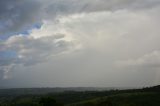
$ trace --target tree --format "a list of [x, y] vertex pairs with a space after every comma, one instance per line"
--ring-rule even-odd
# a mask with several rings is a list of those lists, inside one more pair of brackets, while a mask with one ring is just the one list
[[39, 104], [43, 106], [58, 106], [55, 104], [57, 104], [55, 99], [53, 97], [49, 96], [45, 97], [40, 98]]

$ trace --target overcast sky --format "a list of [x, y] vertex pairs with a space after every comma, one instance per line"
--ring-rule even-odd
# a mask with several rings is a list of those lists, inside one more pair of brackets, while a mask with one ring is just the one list
[[150, 86], [160, 84], [160, 7], [160, 0], [0, 0], [0, 87], [137, 87]]

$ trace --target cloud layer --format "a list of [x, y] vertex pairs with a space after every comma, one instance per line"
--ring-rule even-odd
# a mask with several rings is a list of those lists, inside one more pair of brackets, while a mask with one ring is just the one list
[[52, 20], [58, 16], [68, 15], [72, 14], [81, 13], [86, 12], [84, 13], [103, 11], [116, 11], [121, 9], [134, 10], [141, 10], [154, 8], [159, 6], [159, 0], [148, 0], [144, 1], [134, 0], [107, 0], [109, 1], [104, 0], [98, 1], [100, 0], [80, 0], [82, 1], [76, 0], [45, 0], [47, 1], [39, 0], [26, 0], [28, 1], [20, 0], [22, 1], [17, 0], [13, 1], [9, 0], [4, 0], [6, 1], [1, 1], [0, 8], [0, 14], [1, 18], [0, 19], [0, 31], [1, 29], [0, 35], [5, 36], [5, 37], [11, 35], [13, 34], [11, 33], [21, 32], [32, 26], [34, 24], [42, 22], [42, 20], [48, 20], [48, 19]]
[[[23, 82], [28, 83], [28, 86], [107, 86], [142, 86], [158, 84], [159, 83], [158, 74], [160, 60], [159, 56], [160, 46], [159, 48], [160, 30], [159, 32], [160, 23], [159, 18], [160, 4], [159, 0], [107, 0], [80, 0], [39, 0], [17, 1], [6, 0], [0, 2], [0, 74], [1, 79], [7, 79], [0, 82], [3, 86], [24, 86]], [[16, 85], [12, 85], [13, 82], [16, 82], [23, 79], [23, 81]], [[23, 71], [25, 70], [31, 70], [29, 71]], [[38, 82], [38, 85], [34, 84]]]

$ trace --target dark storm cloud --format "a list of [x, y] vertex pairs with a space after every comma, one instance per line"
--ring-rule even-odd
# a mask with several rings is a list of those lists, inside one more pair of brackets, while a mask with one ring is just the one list
[[28, 27], [35, 23], [40, 21], [40, 19], [39, 14], [41, 10], [41, 4], [38, 2], [34, 0], [1, 0], [0, 3], [0, 38], [2, 38], [14, 34], [12, 33], [20, 32], [24, 30]]
[[7, 38], [7, 36], [10, 36], [17, 32], [19, 33], [23, 31], [23, 30], [27, 30], [28, 28], [33, 26], [33, 25], [42, 21], [43, 20], [51, 19], [52, 20], [56, 17], [60, 15], [67, 15], [77, 13], [86, 12], [105, 11], [115, 11], [121, 9], [131, 9], [131, 10], [151, 8], [156, 6], [160, 4], [160, 0], [80, 0], [82, 1], [76, 0], [44, 0], [46, 1], [40, 0], [1, 0], [0, 3], [0, 38]]

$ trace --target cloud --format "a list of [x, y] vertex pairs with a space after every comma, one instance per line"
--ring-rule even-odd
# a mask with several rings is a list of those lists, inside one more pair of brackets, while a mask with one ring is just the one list
[[118, 66], [123, 67], [131, 67], [136, 68], [140, 67], [149, 68], [160, 68], [160, 51], [154, 51], [148, 54], [146, 54], [143, 56], [135, 59], [131, 59], [119, 61], [117, 63]]
[[[73, 51], [77, 49], [76, 46], [77, 46], [73, 39], [64, 33], [57, 33], [52, 30], [50, 30], [53, 25], [46, 25], [44, 24], [41, 29], [35, 29], [31, 30], [30, 35], [26, 36], [22, 35], [24, 34], [16, 35], [10, 37], [5, 41], [1, 42], [0, 46], [2, 47], [0, 51], [1, 52], [7, 52], [5, 53], [12, 52], [6, 56], [2, 58], [0, 58], [0, 61], [1, 71], [3, 71], [6, 75], [3, 77], [7, 78], [7, 74], [11, 69], [12, 71], [12, 66], [21, 65], [28, 66], [47, 61], [50, 58], [59, 55], [67, 53]], [[9, 58], [10, 55], [13, 55], [14, 52], [14, 56], [12, 56]]]
[[123, 9], [130, 10], [135, 10], [140, 9], [138, 10], [144, 9], [153, 8], [157, 6], [160, 4], [159, 0], [149, 0], [145, 1], [141, 0], [142, 1], [136, 0], [107, 0], [109, 1], [104, 0], [98, 1], [100, 0], [80, 0], [82, 1], [76, 0], [44, 0], [46, 1], [40, 0], [26, 0], [28, 1], [23, 0], [19, 1], [20, 0], [13, 0], [15, 1], [10, 0], [6, 0], [4, 1], [0, 1], [0, 33], [1, 37], [0, 38], [8, 38], [8, 36], [12, 36], [16, 33], [20, 33], [28, 29], [37, 23], [41, 23], [44, 20], [53, 20], [59, 16], [64, 16], [79, 13], [86, 13], [102, 11], [115, 11]]
[[[153, 75], [152, 71], [147, 73], [143, 72], [145, 67], [157, 67], [159, 62], [159, 53], [160, 47], [159, 38], [159, 27], [160, 23], [159, 18], [159, 13], [160, 9], [158, 0], [116, 0], [80, 0], [50, 0], [20, 1], [22, 2], [5, 0], [7, 1], [2, 3], [6, 6], [0, 6], [1, 10], [0, 15], [4, 17], [0, 19], [0, 28], [2, 35], [8, 35], [8, 38], [0, 40], [0, 73], [2, 78], [10, 78], [9, 71], [15, 79], [13, 82], [24, 77], [29, 80], [34, 80], [39, 77], [51, 83], [54, 83], [52, 81], [62, 82], [62, 85], [66, 85], [65, 81], [71, 81], [72, 86], [82, 82], [86, 84], [92, 83], [92, 86], [96, 84], [100, 86], [100, 84], [105, 85], [107, 80], [109, 85], [116, 84], [120, 85], [125, 83], [129, 84], [131, 83], [125, 81], [130, 81], [136, 84], [138, 82], [133, 79], [138, 76], [136, 79], [142, 79], [142, 83], [146, 81], [146, 76], [150, 78], [148, 83], [151, 84], [153, 79]], [[115, 63], [120, 66], [128, 67], [132, 66], [136, 67], [134, 72], [120, 67], [115, 67]], [[4, 24], [9, 20], [9, 16], [12, 23], [12, 25], [7, 24], [6, 29]], [[41, 27], [35, 29], [34, 25], [38, 24], [40, 23]], [[28, 32], [26, 34], [14, 32], [23, 32], [24, 29]], [[31, 28], [25, 28], [31, 24]], [[14, 4], [8, 7], [7, 6], [8, 4]], [[12, 17], [16, 14], [16, 18]], [[21, 70], [29, 70], [26, 72]], [[131, 81], [129, 77], [133, 77]], [[142, 67], [141, 70], [137, 67]], [[35, 79], [34, 75], [37, 76]]]
[[53, 56], [58, 53], [60, 53], [68, 49], [68, 46], [72, 45], [68, 42], [63, 40], [60, 39], [62, 38], [55, 38], [54, 36], [41, 38], [40, 39], [36, 39], [28, 37], [27, 38], [20, 36], [13, 36], [15, 37], [11, 37], [8, 41], [7, 43], [6, 41], [7, 49], [11, 50], [16, 51], [18, 55], [17, 55], [19, 59], [23, 59], [22, 64], [24, 60], [25, 61], [27, 62], [24, 62], [25, 64], [30, 63], [28, 64], [32, 64], [37, 61], [38, 61], [38, 62], [46, 60], [44, 59], [49, 57], [47, 56], [52, 56], [53, 54]]
[[49, 12], [55, 13], [57, 15], [70, 14], [84, 12], [90, 12], [107, 11], [115, 11], [123, 9], [135, 10], [140, 9], [145, 9], [154, 7], [158, 6], [160, 2], [157, 0], [149, 0], [145, 1], [133, 0], [101, 0], [102, 1], [96, 0], [80, 0], [82, 1], [76, 0], [67, 0], [69, 1], [63, 0], [55, 0], [53, 1], [49, 0], [47, 1], [51, 2], [46, 9]]
[[38, 1], [34, 0], [26, 0], [28, 1], [23, 0], [19, 1], [20, 0], [13, 0], [15, 1], [10, 0], [6, 0], [4, 1], [0, 1], [0, 34], [1, 38], [7, 38], [7, 36], [11, 36], [11, 35], [21, 31], [25, 30], [29, 27], [36, 23], [41, 21], [39, 15], [41, 11], [41, 5]]

